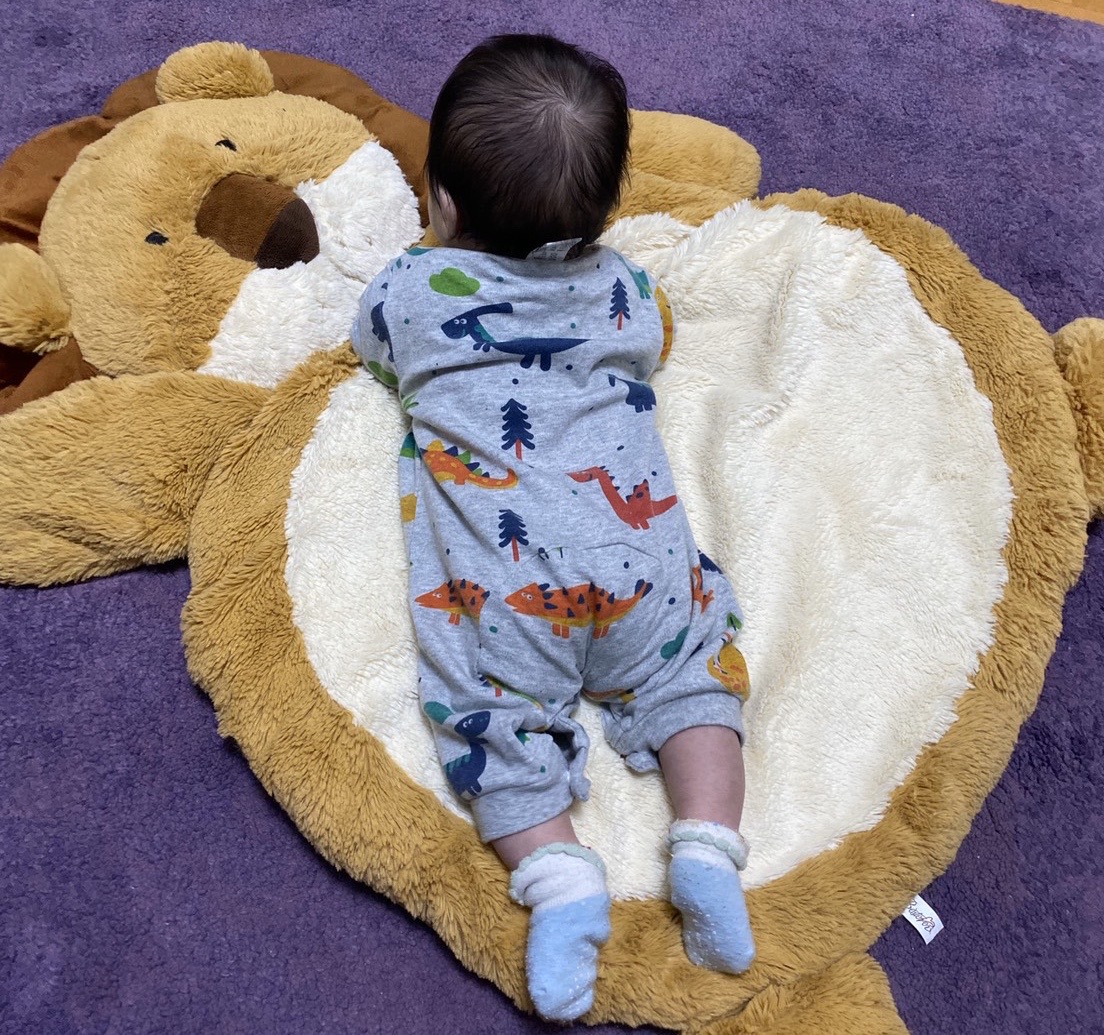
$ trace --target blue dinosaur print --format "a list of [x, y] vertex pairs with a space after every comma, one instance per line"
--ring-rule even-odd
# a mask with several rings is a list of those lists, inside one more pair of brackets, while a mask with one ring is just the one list
[[700, 563], [704, 571], [719, 573], [721, 573], [721, 568], [706, 555], [699, 550], [698, 554]]
[[380, 342], [386, 344], [388, 348], [388, 361], [394, 364], [394, 354], [389, 329], [383, 315], [384, 302], [380, 301], [371, 309], [371, 328], [372, 332]]
[[479, 321], [479, 317], [491, 314], [512, 314], [514, 308], [510, 302], [490, 304], [472, 309], [446, 322], [441, 329], [450, 339], [457, 340], [470, 336], [475, 343], [476, 351], [481, 347], [487, 352], [494, 340]]
[[608, 375], [610, 387], [614, 387], [618, 381], [627, 386], [628, 392], [624, 400], [627, 405], [632, 405], [637, 413], [652, 410], [656, 403], [656, 397], [652, 388], [646, 383], [627, 380], [612, 375]]
[[441, 329], [450, 339], [459, 340], [470, 337], [474, 343], [474, 349], [489, 352], [492, 348], [504, 353], [523, 357], [520, 364], [523, 369], [531, 368], [534, 360], [539, 357], [541, 371], [550, 370], [552, 353], [565, 351], [590, 340], [585, 338], [518, 338], [505, 341], [496, 341], [483, 326], [478, 317], [493, 314], [512, 314], [513, 308], [512, 303], [506, 302], [481, 306], [467, 311], [441, 325]]
[[456, 723], [454, 729], [469, 743], [469, 752], [445, 764], [446, 776], [456, 793], [461, 796], [468, 795], [472, 797], [478, 796], [482, 790], [479, 779], [486, 767], [487, 758], [484, 746], [487, 742], [479, 736], [488, 729], [491, 716], [490, 711], [480, 711], [468, 715]]

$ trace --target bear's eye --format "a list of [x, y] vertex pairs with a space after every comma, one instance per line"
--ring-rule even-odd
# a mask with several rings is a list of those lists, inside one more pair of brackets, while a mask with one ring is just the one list
[[233, 141], [227, 138], [223, 138], [216, 142], [216, 146], [224, 147], [232, 151], [236, 151], [237, 148]]
[[158, 231], [151, 231], [145, 238], [146, 243], [157, 245], [162, 245], [168, 242], [168, 237], [160, 232]]

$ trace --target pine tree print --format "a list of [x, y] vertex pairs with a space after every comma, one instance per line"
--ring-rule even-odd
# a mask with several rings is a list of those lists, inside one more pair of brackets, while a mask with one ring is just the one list
[[527, 546], [528, 542], [526, 526], [520, 516], [510, 509], [499, 510], [499, 523], [500, 539], [499, 544], [501, 548], [512, 547], [513, 560], [517, 563], [520, 559], [518, 544]]
[[523, 448], [534, 449], [535, 445], [526, 407], [512, 398], [500, 408], [504, 415], [502, 426], [503, 433], [502, 440], [502, 449], [508, 449], [514, 447], [517, 459], [522, 459], [523, 453]]
[[618, 277], [614, 283], [611, 296], [610, 319], [617, 319], [617, 330], [622, 330], [624, 319], [631, 319], [626, 287]]

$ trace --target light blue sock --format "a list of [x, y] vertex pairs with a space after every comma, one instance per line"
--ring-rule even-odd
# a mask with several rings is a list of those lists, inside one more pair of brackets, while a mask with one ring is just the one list
[[556, 843], [542, 848], [523, 860], [511, 878], [510, 895], [516, 901], [531, 908], [527, 953], [527, 976], [530, 995], [538, 1012], [545, 1018], [560, 1021], [573, 1021], [592, 1008], [599, 950], [610, 935], [610, 898], [606, 889], [604, 865], [594, 851], [577, 845]]
[[672, 856], [669, 871], [672, 903], [682, 914], [684, 946], [688, 957], [697, 965], [733, 974], [744, 973], [755, 959], [755, 948], [739, 872], [746, 864], [748, 847], [739, 833], [719, 824], [694, 821], [677, 821], [672, 825], [669, 840]]

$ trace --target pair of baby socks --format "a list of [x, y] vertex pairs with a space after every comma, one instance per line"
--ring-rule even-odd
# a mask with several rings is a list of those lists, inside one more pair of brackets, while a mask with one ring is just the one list
[[[524, 859], [511, 876], [510, 894], [514, 901], [531, 909], [527, 951], [527, 972], [530, 995], [538, 1012], [546, 1018], [565, 1022], [577, 1019], [592, 1007], [599, 951], [610, 935], [610, 901], [604, 863], [594, 851], [574, 843], [555, 843], [542, 847]], [[671, 902], [682, 914], [684, 947], [695, 965], [735, 974], [749, 969], [756, 953], [739, 873], [746, 865], [749, 846], [738, 832], [716, 823], [680, 820], [672, 824], [669, 835]]]

